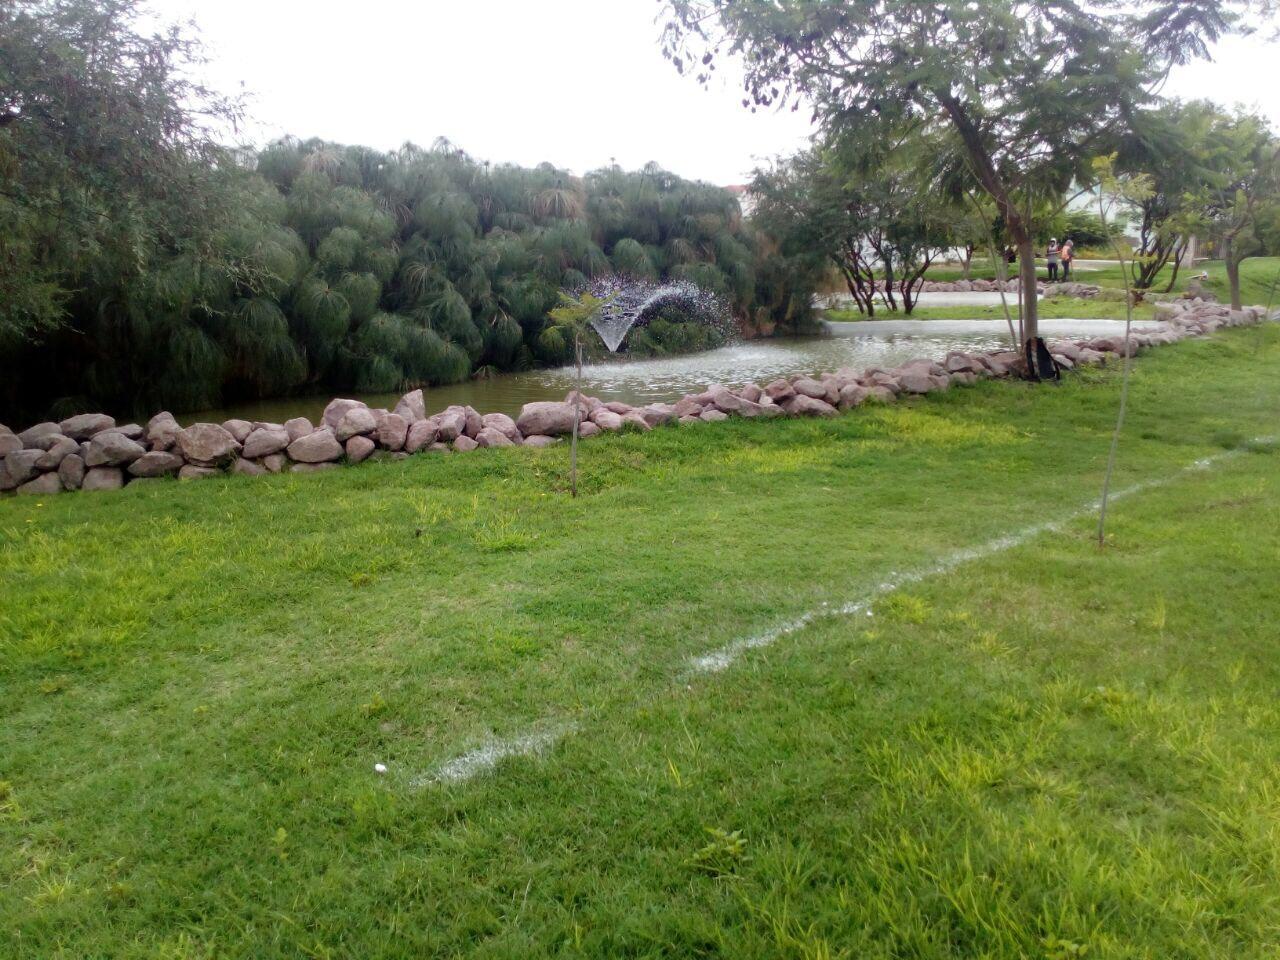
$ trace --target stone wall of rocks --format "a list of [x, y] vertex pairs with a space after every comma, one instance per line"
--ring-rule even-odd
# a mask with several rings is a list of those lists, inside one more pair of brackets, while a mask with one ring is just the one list
[[[676, 422], [684, 424], [724, 421], [732, 417], [831, 416], [869, 402], [892, 403], [902, 396], [932, 393], [984, 379], [1017, 376], [1023, 364], [1017, 352], [997, 351], [985, 353], [950, 352], [944, 359], [915, 359], [892, 369], [842, 370], [732, 389], [718, 384], [674, 402], [637, 406], [585, 397], [526, 404], [518, 418], [455, 405], [429, 416], [421, 389], [406, 394], [393, 410], [371, 409], [358, 400], [335, 399], [326, 407], [319, 425], [300, 417], [282, 424], [237, 420], [180, 427], [171, 413], [159, 413], [145, 424], [118, 425], [109, 415], [89, 414], [38, 424], [18, 433], [0, 425], [0, 491], [42, 495], [78, 490], [110, 490], [172, 476], [187, 480], [230, 473], [254, 476], [285, 471], [312, 472], [375, 458], [401, 458], [420, 453], [459, 453], [494, 447], [545, 447], [561, 442], [573, 429], [577, 410], [581, 410], [580, 435], [584, 440], [601, 433], [626, 429], [645, 431]], [[1265, 317], [1261, 306], [1235, 312], [1215, 303], [1192, 300], [1157, 305], [1157, 329], [1131, 336], [1132, 351], [1211, 333], [1222, 327], [1255, 324]], [[1124, 337], [1113, 336], [1083, 340], [1057, 340], [1049, 348], [1065, 368], [1106, 362], [1124, 353]]]

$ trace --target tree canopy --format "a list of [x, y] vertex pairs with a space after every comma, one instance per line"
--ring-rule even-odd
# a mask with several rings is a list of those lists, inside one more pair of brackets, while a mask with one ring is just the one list
[[924, 133], [945, 132], [950, 149], [972, 182], [989, 196], [1021, 256], [1027, 338], [1036, 335], [1035, 280], [1032, 242], [1036, 232], [1035, 210], [1045, 198], [1061, 196], [1074, 181], [1087, 182], [1091, 158], [1109, 151], [1136, 111], [1151, 101], [1156, 85], [1172, 65], [1207, 55], [1209, 45], [1225, 33], [1243, 28], [1242, 14], [1252, 4], [1217, 0], [1135, 0], [1125, 3], [1060, 0], [944, 0], [937, 2], [894, 0], [666, 0], [665, 52], [679, 70], [707, 81], [722, 56], [740, 59], [745, 70], [744, 107], [809, 106], [829, 135], [887, 117], [895, 124], [914, 123]]

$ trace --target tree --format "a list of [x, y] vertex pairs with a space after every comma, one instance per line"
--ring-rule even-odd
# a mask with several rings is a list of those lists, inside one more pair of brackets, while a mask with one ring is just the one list
[[901, 296], [904, 312], [912, 313], [924, 273], [940, 253], [953, 244], [958, 216], [930, 190], [915, 157], [896, 147], [898, 142], [875, 126], [845, 137], [828, 138], [809, 150], [756, 174], [752, 189], [758, 199], [756, 218], [768, 230], [783, 239], [785, 249], [810, 252], [828, 260], [839, 271], [860, 312], [873, 316], [878, 296], [894, 311]]
[[1214, 183], [1193, 196], [1194, 206], [1199, 212], [1192, 224], [1207, 230], [1217, 241], [1229, 283], [1232, 309], [1242, 309], [1239, 268], [1242, 260], [1263, 248], [1257, 231], [1271, 205], [1280, 197], [1280, 140], [1270, 131], [1265, 120], [1257, 115], [1242, 113], [1233, 116], [1221, 115], [1214, 122], [1211, 136], [1215, 144]]
[[1174, 266], [1166, 291], [1176, 282], [1180, 261], [1192, 234], [1191, 225], [1196, 213], [1195, 198], [1217, 181], [1213, 167], [1218, 153], [1214, 141], [1214, 126], [1222, 116], [1221, 108], [1208, 101], [1162, 101], [1154, 108], [1135, 114], [1130, 132], [1120, 141], [1115, 168], [1120, 175], [1149, 175], [1151, 188], [1142, 199], [1133, 202], [1129, 215], [1138, 243], [1131, 264], [1131, 277], [1134, 289], [1149, 290], [1170, 261]]
[[[1126, 414], [1133, 355], [1134, 351], [1131, 339], [1134, 299], [1131, 281], [1123, 244], [1113, 238], [1113, 246], [1125, 281], [1126, 303], [1126, 318], [1123, 345], [1123, 366], [1121, 391], [1116, 423], [1111, 440], [1101, 495], [1097, 536], [1100, 547], [1105, 545], [1105, 525], [1111, 482]], [[1098, 214], [1105, 231], [1111, 212], [1118, 208], [1140, 205], [1147, 201], [1155, 190], [1151, 175], [1145, 173], [1129, 175], [1116, 174], [1114, 155], [1095, 159], [1093, 166], [1097, 187]]]
[[1019, 253], [1026, 339], [1038, 335], [1033, 241], [1037, 226], [1030, 211], [1045, 197], [1062, 195], [1074, 181], [1085, 181], [1090, 158], [1105, 152], [1171, 65], [1207, 54], [1208, 43], [1241, 25], [1240, 13], [1248, 4], [1203, 0], [1138, 0], [1125, 4], [1027, 0], [917, 2], [905, 0], [665, 0], [664, 52], [681, 72], [690, 71], [706, 83], [721, 56], [740, 56], [745, 67], [744, 105], [752, 109], [808, 101], [827, 132], [837, 132], [879, 116], [947, 131], [975, 183], [991, 197]]
[[582, 365], [582, 340], [592, 321], [609, 300], [585, 291], [577, 295], [561, 292], [560, 305], [548, 313], [552, 323], [546, 333], [572, 342], [576, 373], [574, 395], [574, 420], [571, 438], [571, 496], [576, 497], [577, 489], [577, 444], [582, 413], [581, 375]]
[[12, 343], [60, 327], [76, 312], [77, 300], [96, 303], [152, 268], [155, 258], [182, 247], [187, 255], [212, 266], [222, 252], [213, 239], [229, 213], [220, 168], [235, 164], [215, 139], [217, 125], [233, 125], [240, 115], [239, 105], [188, 79], [189, 69], [202, 61], [200, 43], [175, 31], [148, 35], [137, 28], [141, 0], [43, 0], [0, 5], [0, 250], [0, 337]]

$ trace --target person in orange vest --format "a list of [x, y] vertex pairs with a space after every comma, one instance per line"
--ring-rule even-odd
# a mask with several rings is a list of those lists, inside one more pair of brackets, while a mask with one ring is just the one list
[[1062, 281], [1067, 282], [1071, 277], [1071, 272], [1074, 258], [1073, 251], [1073, 243], [1069, 237], [1064, 243], [1060, 250], [1060, 254], [1062, 274]]

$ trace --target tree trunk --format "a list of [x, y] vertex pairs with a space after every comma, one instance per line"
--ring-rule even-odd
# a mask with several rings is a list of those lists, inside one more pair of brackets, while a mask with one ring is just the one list
[[934, 90], [934, 95], [947, 113], [959, 134], [972, 165], [973, 172], [979, 184], [995, 202], [998, 210], [1004, 217], [1007, 230], [1016, 243], [1019, 256], [1024, 307], [1023, 332], [1023, 352], [1025, 356], [1025, 343], [1038, 335], [1037, 283], [1035, 269], [1033, 241], [1028, 223], [1014, 205], [1008, 186], [1002, 179], [985, 144], [979, 127], [967, 113], [963, 104], [951, 94], [949, 88]]
[[963, 261], [962, 276], [963, 280], [969, 280], [971, 275], [971, 267], [974, 250], [974, 246], [971, 244], [965, 246], [965, 256]]
[[1023, 316], [1022, 335], [1022, 351], [1026, 354], [1026, 344], [1038, 336], [1038, 287], [1032, 238], [1026, 231], [1018, 230], [1017, 245], [1021, 283]]
[[882, 245], [873, 242], [873, 247], [880, 258], [884, 274], [882, 298], [890, 311], [897, 311], [897, 304], [894, 293], [895, 277], [891, 257], [885, 255]]
[[1182, 259], [1185, 253], [1190, 238], [1184, 240], [1175, 249], [1172, 259], [1173, 267], [1172, 274], [1168, 283], [1164, 290], [1165, 294], [1171, 292], [1176, 282], [1180, 268]]
[[1240, 262], [1237, 260], [1234, 239], [1230, 237], [1225, 237], [1223, 243], [1223, 258], [1230, 289], [1231, 309], [1236, 310], [1242, 309], [1239, 272]]

